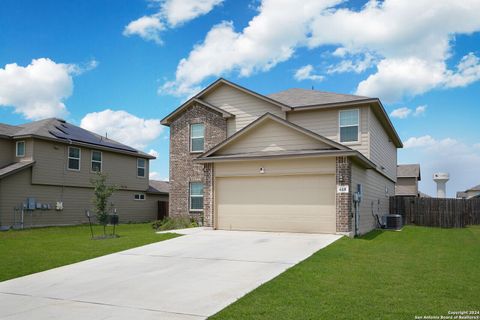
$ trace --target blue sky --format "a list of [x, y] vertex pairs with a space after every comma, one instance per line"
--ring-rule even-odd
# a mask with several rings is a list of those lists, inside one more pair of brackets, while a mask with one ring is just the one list
[[452, 177], [446, 188], [450, 194], [480, 183], [480, 131], [478, 127], [480, 116], [480, 5], [472, 2], [460, 7], [452, 0], [439, 7], [436, 1], [388, 1], [380, 2], [325, 0], [295, 2], [267, 0], [259, 1], [197, 0], [115, 1], [33, 1], [3, 0], [0, 15], [0, 122], [16, 124], [51, 116], [61, 116], [71, 122], [113, 137], [159, 155], [151, 166], [156, 178], [168, 178], [168, 128], [161, 128], [157, 123], [191, 94], [221, 76], [263, 94], [294, 87], [377, 96], [381, 98], [406, 148], [399, 150], [399, 163], [420, 163], [422, 167], [421, 191], [436, 194], [431, 178], [434, 171], [449, 171]]

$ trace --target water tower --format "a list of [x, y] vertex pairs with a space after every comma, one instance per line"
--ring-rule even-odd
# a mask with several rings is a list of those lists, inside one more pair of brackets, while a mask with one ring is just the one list
[[433, 179], [437, 184], [437, 198], [445, 198], [446, 196], [446, 183], [449, 179], [449, 173], [439, 172], [441, 173], [436, 173], [433, 175]]

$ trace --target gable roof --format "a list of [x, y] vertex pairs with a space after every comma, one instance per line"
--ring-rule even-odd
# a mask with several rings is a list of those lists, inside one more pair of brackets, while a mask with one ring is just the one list
[[212, 91], [216, 88], [221, 85], [225, 85], [229, 86], [260, 99], [272, 104], [285, 110], [290, 110], [292, 108], [280, 102], [243, 87], [239, 85], [229, 81], [223, 78], [219, 78], [194, 96], [181, 105], [161, 120], [161, 124], [168, 126], [174, 118], [194, 102], [201, 104], [205, 106], [222, 114], [226, 118], [233, 117], [234, 115], [201, 99], [205, 95]]
[[420, 164], [404, 164], [402, 165], [397, 165], [397, 177], [401, 178], [403, 177], [407, 178], [408, 177], [418, 178], [416, 179], [421, 180]]
[[199, 158], [206, 158], [213, 154], [219, 150], [233, 142], [262, 123], [267, 120], [272, 120], [295, 130], [328, 145], [333, 149], [340, 150], [351, 150], [351, 149], [343, 145], [333, 141], [325, 137], [306, 129], [295, 124], [270, 113], [265, 113], [265, 114], [249, 124], [245, 127], [238, 131], [228, 138], [211, 149], [199, 156]]
[[364, 104], [370, 104], [374, 113], [375, 113], [387, 133], [394, 143], [396, 147], [401, 148], [403, 144], [380, 100], [376, 98], [346, 94], [342, 94], [313, 90], [309, 90], [294, 88], [267, 95], [269, 97], [292, 107], [292, 111], [300, 111], [318, 109], [323, 109]]
[[136, 154], [145, 158], [154, 159], [155, 157], [111, 139], [107, 138], [57, 118], [49, 118], [41, 120], [23, 124], [16, 126], [12, 126], [4, 124], [0, 124], [0, 132], [4, 132], [6, 136], [15, 139], [27, 138], [31, 137], [67, 143], [75, 143], [88, 145], [103, 149], [111, 150], [112, 152], [116, 152], [132, 154]]
[[188, 100], [161, 120], [161, 124], [164, 125], [169, 126], [172, 121], [176, 116], [180, 114], [186, 109], [194, 103], [198, 103], [219, 113], [225, 118], [235, 117], [234, 116], [234, 115], [230, 113], [205, 101], [200, 99], [195, 96], [195, 97], [192, 98]]
[[286, 90], [271, 94], [266, 96], [270, 98], [283, 103], [293, 108], [297, 108], [310, 106], [337, 103], [341, 103], [357, 101], [371, 100], [372, 98], [361, 96], [346, 94], [341, 94], [329, 92], [320, 91], [316, 90], [309, 90], [297, 88], [292, 88]]
[[168, 126], [176, 115], [180, 114], [184, 110], [193, 102], [201, 103], [201, 104], [223, 114], [227, 118], [235, 115], [233, 115], [220, 108], [207, 103], [201, 99], [202, 97], [221, 85], [226, 85], [237, 89], [245, 93], [253, 96], [279, 107], [288, 112], [312, 109], [331, 108], [345, 106], [350, 106], [356, 104], [370, 104], [378, 107], [372, 109], [389, 135], [396, 147], [401, 148], [403, 144], [379, 99], [362, 96], [343, 94], [313, 90], [308, 90], [296, 88], [286, 90], [271, 94], [266, 96], [258, 93], [234, 83], [223, 78], [219, 78], [176, 109], [161, 120], [161, 124]]

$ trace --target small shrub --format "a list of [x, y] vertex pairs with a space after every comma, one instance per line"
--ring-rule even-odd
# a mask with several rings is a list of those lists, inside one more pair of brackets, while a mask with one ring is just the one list
[[162, 231], [169, 230], [189, 228], [198, 227], [199, 225], [195, 220], [190, 217], [184, 216], [174, 216], [172, 217], [165, 217], [164, 219], [155, 221], [152, 224], [152, 228], [158, 231]]

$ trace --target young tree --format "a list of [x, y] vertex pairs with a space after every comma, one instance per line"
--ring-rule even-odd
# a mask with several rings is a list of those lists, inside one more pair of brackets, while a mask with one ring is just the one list
[[115, 186], [107, 186], [107, 175], [101, 173], [97, 173], [96, 179], [91, 179], [91, 183], [94, 188], [94, 197], [92, 200], [95, 210], [97, 220], [102, 226], [103, 224], [104, 235], [106, 235], [106, 226], [108, 222], [108, 200], [117, 189]]

